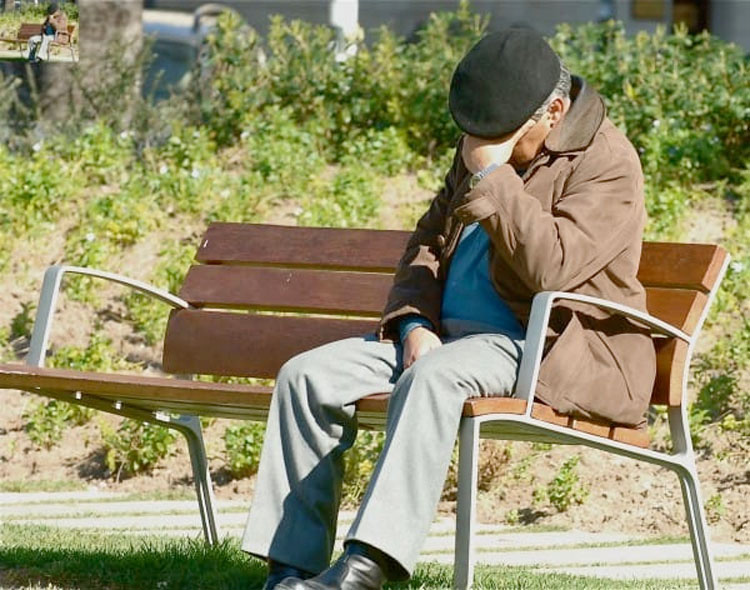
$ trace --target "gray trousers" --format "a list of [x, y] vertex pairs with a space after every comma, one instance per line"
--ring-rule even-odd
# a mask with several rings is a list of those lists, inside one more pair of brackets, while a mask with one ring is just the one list
[[343, 454], [356, 439], [355, 401], [370, 394], [392, 391], [387, 414], [386, 440], [360, 508], [345, 539], [364, 542], [385, 552], [404, 568], [399, 578], [411, 575], [433, 519], [451, 459], [464, 401], [470, 397], [496, 395], [511, 396], [524, 343], [500, 334], [474, 334], [444, 341], [444, 345], [417, 360], [409, 369], [402, 371], [400, 344], [377, 341], [374, 336], [342, 340], [305, 352], [288, 361], [279, 372], [269, 413], [255, 491], [242, 544], [243, 551], [317, 573], [328, 567], [334, 543], [343, 474]]
[[[28, 39], [29, 57], [30, 59], [33, 55], [46, 61], [49, 59], [49, 44], [55, 39], [55, 35], [34, 35]], [[38, 52], [36, 51], [39, 44], [41, 44], [41, 48], [39, 48]]]

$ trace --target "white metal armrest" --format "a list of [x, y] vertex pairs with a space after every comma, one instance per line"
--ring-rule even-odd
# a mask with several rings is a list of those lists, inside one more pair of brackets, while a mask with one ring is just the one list
[[42, 367], [44, 364], [47, 346], [57, 300], [63, 276], [66, 273], [85, 275], [114, 282], [131, 288], [159, 299], [177, 308], [190, 308], [189, 304], [180, 298], [164, 290], [140, 281], [116, 274], [89, 268], [61, 265], [49, 266], [45, 273], [32, 334], [29, 353], [27, 357], [27, 364]]
[[526, 415], [530, 417], [533, 406], [533, 401], [537, 383], [551, 309], [555, 300], [563, 299], [585, 303], [609, 310], [636, 320], [650, 327], [656, 332], [691, 343], [691, 338], [685, 332], [657, 318], [639, 310], [604, 299], [578, 294], [556, 291], [539, 292], [533, 299], [531, 311], [526, 334], [526, 339], [515, 392], [515, 397], [527, 401]]

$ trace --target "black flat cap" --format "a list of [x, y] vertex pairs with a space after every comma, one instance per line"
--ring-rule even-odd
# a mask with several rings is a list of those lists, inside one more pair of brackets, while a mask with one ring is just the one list
[[494, 138], [510, 133], [523, 125], [551, 93], [559, 79], [561, 67], [559, 58], [539, 33], [523, 28], [511, 28], [487, 35], [470, 50], [457, 66], [452, 78], [449, 95], [449, 109], [458, 127], [469, 134], [485, 138]]

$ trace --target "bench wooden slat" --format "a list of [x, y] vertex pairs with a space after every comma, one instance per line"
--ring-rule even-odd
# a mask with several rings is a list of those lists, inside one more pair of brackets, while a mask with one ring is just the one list
[[[243, 267], [216, 265], [197, 265], [190, 268], [178, 295], [197, 307], [208, 307], [330, 313], [347, 313], [380, 314], [392, 283], [390, 275], [378, 273], [292, 268]], [[647, 291], [649, 313], [689, 333], [695, 328], [707, 299], [706, 295], [698, 291], [649, 287]]]
[[[353, 313], [378, 316], [382, 310], [393, 280], [389, 274], [293, 268], [284, 269], [263, 267], [211, 265], [197, 265], [190, 268], [179, 294], [181, 298], [198, 307], [205, 307], [329, 313]], [[649, 313], [690, 333], [696, 326], [706, 302], [706, 295], [698, 291], [649, 287], [647, 291]]]
[[651, 404], [656, 405], [678, 406], [682, 405], [683, 377], [687, 357], [688, 347], [687, 343], [673, 339], [659, 339], [655, 341], [657, 372], [651, 399]]
[[39, 23], [22, 23], [17, 34], [18, 41], [26, 41], [33, 36], [42, 34], [42, 25]]
[[707, 293], [716, 282], [726, 255], [726, 251], [718, 245], [710, 244], [680, 244], [657, 242], [644, 242], [638, 275], [639, 280], [646, 286], [653, 286], [700, 290]]
[[178, 310], [171, 313], [165, 338], [163, 363], [165, 370], [174, 373], [191, 373], [274, 378], [285, 361], [301, 352], [332, 341], [373, 332], [378, 324], [373, 320], [352, 320], [316, 317], [278, 316], [196, 310]]
[[647, 309], [650, 314], [690, 334], [695, 330], [707, 301], [707, 295], [700, 291], [694, 291], [682, 289], [671, 289], [652, 287], [646, 288], [647, 296]]
[[36, 388], [54, 390], [77, 391], [89, 393], [133, 398], [176, 400], [197, 402], [201, 401], [222, 404], [236, 404], [265, 406], [270, 391], [267, 387], [232, 384], [209, 383], [162, 377], [156, 377], [137, 375], [101, 373], [62, 369], [43, 368], [18, 364], [2, 364], [0, 368], [0, 385], [4, 388], [13, 388], [28, 390]]
[[402, 231], [295, 227], [230, 223], [213, 223], [208, 229], [198, 250], [196, 260], [203, 263], [220, 264], [247, 264], [352, 269], [389, 272], [393, 271], [404, 249], [410, 233]]
[[[207, 229], [196, 257], [198, 262], [214, 264], [245, 264], [374, 270], [392, 273], [411, 234], [405, 231], [299, 227], [230, 223], [214, 223]], [[678, 288], [708, 292], [718, 277], [726, 252], [719, 246], [711, 244], [679, 244], [644, 241], [638, 277], [645, 286]]]
[[[532, 410], [532, 417], [544, 421], [628, 444], [632, 444], [644, 448], [648, 446], [649, 442], [648, 432], [642, 429], [632, 428], [623, 426], [599, 423], [595, 421], [572, 417], [558, 413], [552, 408], [542, 403], [534, 403]], [[498, 397], [500, 398], [476, 398], [467, 400], [464, 410], [464, 416], [479, 416], [497, 413], [522, 414], [525, 410], [525, 401], [513, 398]]]
[[285, 269], [262, 267], [211, 265], [199, 265], [191, 267], [178, 295], [197, 307], [229, 307], [241, 309], [261, 309], [295, 311], [313, 311], [323, 313], [358, 313], [370, 315], [380, 315], [392, 284], [392, 278], [389, 274], [346, 271], [326, 271], [310, 269]]
[[[632, 444], [644, 448], [649, 445], [649, 436], [646, 430], [600, 423], [583, 419], [575, 419], [557, 412], [549, 406], [535, 402], [532, 411], [532, 416], [540, 420], [607, 438], [628, 444]], [[519, 415], [524, 413], [526, 406], [525, 402], [519, 399], [506, 397], [484, 397], [468, 399], [464, 405], [463, 416], [475, 417], [492, 414], [512, 414]], [[357, 410], [363, 412], [385, 412], [387, 408], [388, 394], [377, 394], [363, 399], [357, 405]]]

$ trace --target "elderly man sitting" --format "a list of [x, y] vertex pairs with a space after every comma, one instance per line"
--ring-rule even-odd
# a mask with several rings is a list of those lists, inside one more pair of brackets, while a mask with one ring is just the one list
[[[593, 295], [645, 310], [645, 293], [636, 276], [645, 217], [640, 164], [636, 152], [621, 132], [606, 118], [603, 99], [580, 78], [572, 78], [543, 38], [528, 29], [510, 29], [485, 36], [458, 64], [451, 82], [448, 107], [463, 133], [443, 187], [417, 225], [399, 265], [377, 334], [332, 343], [290, 359], [278, 373], [255, 492], [242, 549], [269, 562], [266, 590], [378, 590], [387, 581], [409, 578], [435, 513], [448, 467], [464, 402], [472, 396], [512, 396], [523, 345], [532, 296], [542, 290], [564, 290]], [[648, 334], [625, 318], [564, 302], [554, 308], [536, 396], [559, 411], [631, 424], [642, 422], [655, 372], [655, 354]], [[343, 472], [342, 456], [356, 437], [355, 402], [366, 395], [390, 390], [385, 444], [363, 501], [347, 535], [344, 554], [330, 567]]]

